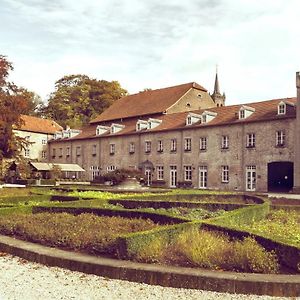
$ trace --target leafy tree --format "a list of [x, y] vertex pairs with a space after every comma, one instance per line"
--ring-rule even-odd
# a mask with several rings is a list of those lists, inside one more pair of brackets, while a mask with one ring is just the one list
[[7, 79], [9, 72], [13, 70], [13, 67], [11, 63], [7, 61], [6, 57], [0, 54], [0, 161], [4, 158], [10, 158], [15, 156], [24, 145], [26, 143], [23, 138], [16, 137], [13, 133], [13, 126], [17, 127], [21, 125], [21, 120], [20, 115], [28, 111], [28, 102], [22, 93], [20, 88], [18, 88], [15, 84], [8, 81]]
[[92, 79], [85, 75], [79, 75], [73, 75], [65, 76], [57, 81], [55, 84], [55, 91], [51, 94], [47, 105], [43, 110], [44, 115], [52, 118], [63, 126], [80, 127], [87, 124], [93, 118], [110, 106], [114, 101], [127, 94], [126, 90], [122, 88], [118, 81], [110, 81]]

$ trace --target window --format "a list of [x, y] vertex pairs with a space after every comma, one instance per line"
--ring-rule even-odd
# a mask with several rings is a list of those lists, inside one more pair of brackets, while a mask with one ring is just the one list
[[112, 165], [111, 165], [107, 167], [107, 172], [111, 172], [116, 170], [118, 168], [116, 166]]
[[254, 148], [255, 146], [255, 134], [253, 133], [249, 133], [248, 135], [247, 133], [247, 137], [246, 146], [248, 148]]
[[92, 156], [96, 156], [97, 152], [97, 145], [95, 144], [93, 145], [92, 146]]
[[187, 181], [192, 181], [192, 166], [184, 166], [184, 180]]
[[157, 180], [164, 180], [164, 167], [162, 166], [158, 166], [156, 167], [157, 173]]
[[245, 111], [246, 110], [242, 109], [239, 111], [239, 119], [244, 119], [245, 117]]
[[54, 147], [52, 150], [52, 158], [55, 158], [56, 154], [56, 149]]
[[199, 147], [200, 145], [200, 150], [202, 151], [206, 151], [207, 149], [207, 138], [205, 137], [201, 137], [200, 139], [200, 143]]
[[145, 153], [150, 153], [151, 151], [151, 141], [145, 141]]
[[63, 155], [63, 148], [59, 148], [59, 157], [62, 157]]
[[284, 147], [285, 145], [285, 132], [282, 130], [278, 131], [276, 131], [276, 146], [279, 147]]
[[45, 159], [46, 157], [46, 151], [43, 150], [42, 153], [42, 158]]
[[81, 148], [82, 147], [78, 146], [76, 148], [76, 156], [80, 156], [81, 154]]
[[157, 152], [163, 152], [163, 142], [164, 141], [160, 140], [158, 142], [157, 148]]
[[186, 121], [186, 125], [191, 125], [192, 123], [192, 117], [189, 115], [188, 114]]
[[110, 155], [114, 155], [115, 153], [115, 144], [110, 144]]
[[177, 150], [177, 140], [175, 139], [171, 139], [171, 150], [169, 151], [174, 152], [178, 151]]
[[229, 147], [229, 136], [225, 135], [227, 136], [222, 136], [221, 139], [221, 149], [228, 149]]
[[278, 106], [278, 114], [281, 115], [286, 114], [286, 104], [282, 102], [282, 104], [281, 102]]
[[42, 140], [42, 145], [46, 145], [47, 144], [47, 140], [43, 139]]
[[134, 142], [130, 142], [129, 147], [129, 153], [132, 154], [135, 152], [135, 146]]
[[222, 183], [228, 183], [229, 181], [229, 166], [227, 165], [226, 165], [222, 166], [222, 168], [221, 179]]
[[70, 147], [67, 147], [66, 150], [66, 156], [69, 157], [70, 155]]
[[25, 157], [29, 157], [30, 155], [30, 151], [27, 147], [25, 150], [24, 148], [24, 155]]
[[93, 181], [96, 177], [100, 176], [100, 170], [99, 166], [92, 166], [90, 167], [92, 178]]
[[191, 151], [191, 138], [185, 138], [184, 141], [184, 151]]

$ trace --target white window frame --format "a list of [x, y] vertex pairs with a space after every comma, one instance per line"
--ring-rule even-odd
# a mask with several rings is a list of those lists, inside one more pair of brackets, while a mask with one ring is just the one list
[[42, 139], [42, 145], [46, 145], [47, 144], [47, 140], [46, 139]]
[[157, 148], [157, 152], [163, 152], [163, 141], [162, 140], [158, 140]]
[[43, 159], [46, 159], [46, 151], [44, 150], [42, 150], [42, 154], [41, 155]]
[[192, 166], [190, 165], [185, 165], [184, 168], [184, 181], [192, 181]]
[[187, 137], [188, 138], [184, 138], [184, 151], [186, 151], [190, 152], [192, 149], [192, 139]]
[[130, 142], [129, 145], [129, 153], [131, 154], [135, 153], [135, 143], [134, 142]]
[[164, 166], [160, 165], [156, 167], [157, 175], [157, 180], [164, 180]]
[[172, 152], [176, 152], [177, 150], [177, 139], [171, 139], [171, 147], [170, 151]]
[[97, 154], [97, 144], [93, 144], [92, 147], [92, 156], [96, 156]]
[[70, 156], [70, 147], [66, 147], [66, 156]]
[[151, 141], [145, 141], [145, 153], [150, 153], [151, 151]]
[[221, 182], [224, 183], [229, 183], [229, 167], [228, 165], [224, 165], [220, 168], [222, 168], [221, 177]]
[[221, 149], [229, 149], [229, 136], [227, 135], [223, 135], [221, 138]]
[[110, 143], [110, 152], [109, 150], [110, 155], [114, 155], [115, 153], [116, 148], [114, 143]]
[[207, 137], [200, 137], [199, 143], [199, 147], [200, 151], [206, 151], [207, 149]]
[[25, 148], [24, 151], [24, 157], [30, 157], [30, 149], [29, 148]]
[[279, 147], [284, 147], [285, 145], [285, 131], [283, 130], [278, 130], [280, 131], [276, 131], [276, 146]]
[[245, 119], [245, 110], [243, 109], [242, 108], [239, 112], [239, 119]]
[[255, 133], [248, 133], [246, 137], [247, 141], [246, 139], [246, 147], [249, 148], [255, 148], [256, 140], [256, 138]]
[[116, 170], [118, 168], [116, 166], [112, 165], [108, 166], [107, 167], [107, 172], [112, 172]]
[[249, 191], [254, 191], [256, 190], [257, 182], [257, 170], [255, 165], [248, 165], [250, 166], [246, 166], [246, 190]]
[[279, 103], [278, 108], [278, 115], [285, 115], [286, 113], [286, 104], [284, 102], [280, 102], [282, 103]]

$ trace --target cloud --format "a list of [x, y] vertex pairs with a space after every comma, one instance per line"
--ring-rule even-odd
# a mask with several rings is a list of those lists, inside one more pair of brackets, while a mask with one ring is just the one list
[[83, 73], [100, 79], [117, 80], [131, 92], [136, 92], [146, 87], [156, 88], [195, 80], [210, 90], [213, 84], [215, 64], [219, 64], [221, 89], [225, 89], [229, 103], [233, 103], [294, 95], [294, 72], [300, 68], [299, 62], [298, 15], [300, 5], [299, 1], [267, 0], [256, 1], [246, 0], [186, 0], [159, 1], [155, 0], [144, 1], [134, 0], [92, 0], [88, 1], [54, 0], [0, 0], [0, 17], [7, 26], [0, 28], [1, 39], [0, 46], [14, 63], [16, 69], [13, 75], [14, 80], [38, 92], [44, 97], [53, 89], [55, 81], [64, 75], [74, 73]]

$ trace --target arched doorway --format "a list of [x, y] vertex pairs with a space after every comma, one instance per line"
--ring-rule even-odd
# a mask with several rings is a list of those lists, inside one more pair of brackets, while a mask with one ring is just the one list
[[293, 164], [292, 162], [288, 162], [276, 161], [278, 162], [274, 162], [268, 163], [268, 191], [283, 192], [287, 192], [293, 188]]

